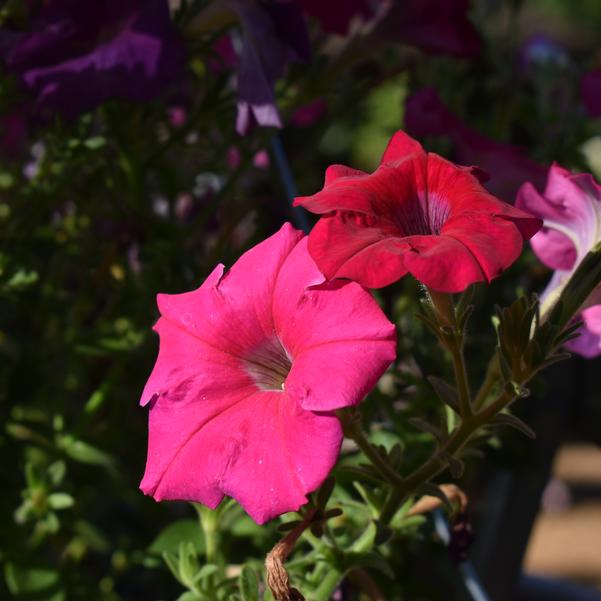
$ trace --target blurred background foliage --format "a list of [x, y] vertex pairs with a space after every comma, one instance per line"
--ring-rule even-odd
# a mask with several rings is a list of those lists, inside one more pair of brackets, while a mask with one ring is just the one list
[[[0, 74], [0, 115], [4, 147], [0, 151], [0, 423], [0, 526], [1, 598], [45, 601], [175, 599], [182, 591], [161, 556], [180, 557], [183, 543], [190, 558], [205, 548], [195, 513], [187, 504], [156, 503], [138, 490], [146, 451], [146, 412], [136, 404], [157, 353], [158, 340], [151, 329], [157, 317], [156, 292], [179, 292], [197, 287], [218, 261], [230, 265], [245, 250], [292, 218], [298, 226], [306, 217], [292, 212], [281, 161], [286, 158], [302, 195], [320, 189], [325, 167], [334, 162], [372, 170], [392, 132], [407, 125], [407, 100], [415, 93], [431, 85], [455, 118], [482, 138], [459, 141], [464, 130], [455, 126], [421, 136], [429, 149], [483, 166], [501, 188], [515, 160], [522, 175], [536, 162], [543, 170], [554, 160], [571, 169], [601, 171], [600, 121], [584, 108], [580, 83], [582, 75], [601, 66], [601, 4], [595, 0], [490, 0], [473, 3], [469, 15], [483, 43], [478, 52], [465, 58], [427, 50], [398, 35], [374, 42], [358, 33], [344, 36], [324, 33], [317, 22], [309, 18], [312, 62], [290, 65], [275, 87], [283, 129], [254, 127], [242, 137], [235, 128], [237, 96], [232, 67], [222, 60], [214, 45], [231, 27], [197, 28], [191, 25], [209, 2], [181, 2], [171, 8], [175, 25], [186, 43], [186, 67], [182, 78], [145, 103], [109, 98], [74, 118], [26, 113], [20, 134], [13, 131], [7, 117], [29, 110], [30, 97], [7, 64]], [[413, 316], [420, 289], [408, 280], [378, 297], [400, 327], [400, 358], [364, 410], [377, 423], [389, 423], [406, 448], [410, 465], [429, 453], [432, 438], [407, 426], [406, 416], [432, 414], [439, 410], [422, 376], [450, 369]], [[454, 576], [419, 520], [408, 523], [404, 554], [392, 562], [399, 579], [420, 598], [436, 599]], [[260, 559], [277, 539], [274, 524], [259, 528], [235, 506], [228, 507], [220, 541], [233, 565]], [[548, 274], [528, 254], [503, 279], [477, 297], [483, 301], [511, 300], [517, 289], [541, 290]], [[480, 350], [494, 338], [488, 313], [476, 314], [469, 351], [475, 371], [486, 362]], [[8, 1], [0, 9], [3, 26], [0, 50], [10, 34], [27, 31], [29, 17], [20, 2]], [[497, 143], [518, 145], [529, 162], [524, 170], [512, 150], [498, 151]], [[434, 563], [440, 583], [422, 578]], [[385, 427], [374, 438], [387, 445]], [[509, 162], [495, 165], [499, 153]]]

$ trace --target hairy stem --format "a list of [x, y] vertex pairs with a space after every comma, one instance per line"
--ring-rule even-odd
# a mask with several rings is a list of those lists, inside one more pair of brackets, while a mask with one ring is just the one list
[[401, 477], [396, 473], [388, 463], [380, 454], [376, 448], [370, 443], [362, 429], [360, 420], [356, 419], [354, 415], [341, 412], [338, 413], [344, 426], [344, 431], [345, 435], [356, 443], [360, 450], [364, 453], [371, 463], [385, 480], [394, 485], [399, 485], [402, 481]]
[[453, 303], [452, 295], [429, 290], [430, 298], [434, 307], [436, 316], [440, 327], [449, 330], [449, 334], [442, 333], [441, 341], [451, 355], [458, 394], [459, 412], [462, 419], [469, 419], [473, 413], [467, 371], [463, 351], [464, 335], [459, 329]]
[[[393, 487], [380, 515], [380, 520], [385, 524], [390, 522], [408, 495], [446, 469], [448, 465], [448, 456], [454, 456], [460, 451], [479, 428], [490, 423], [497, 413], [501, 411], [515, 400], [516, 396], [506, 389], [502, 391], [495, 401], [484, 409], [467, 420], [462, 421], [460, 425], [452, 434], [430, 458], [413, 472], [403, 479], [401, 485]], [[524, 380], [523, 384], [530, 378], [530, 374]]]

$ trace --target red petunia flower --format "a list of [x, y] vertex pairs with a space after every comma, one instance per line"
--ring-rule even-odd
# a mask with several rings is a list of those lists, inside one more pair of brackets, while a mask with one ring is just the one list
[[349, 278], [371, 288], [383, 287], [410, 273], [433, 290], [450, 293], [459, 292], [474, 282], [491, 280], [513, 263], [520, 254], [524, 240], [533, 236], [541, 227], [541, 220], [499, 200], [485, 190], [474, 175], [474, 168], [458, 166], [433, 153], [426, 153], [420, 144], [403, 132], [397, 132], [389, 143], [377, 170], [372, 175], [337, 164], [327, 168], [323, 190], [311, 196], [297, 198], [294, 203], [322, 216], [309, 236], [309, 252], [327, 278]]

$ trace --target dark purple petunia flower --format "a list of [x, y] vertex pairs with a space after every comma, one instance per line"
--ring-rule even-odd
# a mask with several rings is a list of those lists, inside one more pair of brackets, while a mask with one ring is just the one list
[[331, 33], [335, 33], [343, 35], [347, 34], [349, 29], [350, 24], [354, 18], [358, 16], [364, 19], [368, 19], [374, 16], [374, 8], [373, 3], [368, 0], [330, 0], [326, 1], [322, 0], [297, 0], [307, 14], [311, 17], [315, 18], [321, 25], [324, 32]]
[[30, 30], [15, 38], [6, 53], [5, 60], [8, 70], [16, 74], [27, 89], [36, 96], [36, 109], [47, 115], [57, 111], [69, 119], [84, 111], [92, 109], [108, 99], [117, 98], [133, 101], [146, 101], [159, 95], [182, 76], [185, 59], [185, 49], [171, 22], [168, 5], [164, 0], [52, 0], [33, 17]]
[[481, 38], [468, 16], [471, 0], [393, 0], [388, 2], [388, 8], [376, 29], [381, 36], [414, 46], [430, 54], [447, 54], [460, 57], [473, 57], [481, 50]]
[[310, 58], [310, 45], [302, 11], [295, 1], [224, 0], [224, 4], [236, 13], [240, 20], [242, 28], [242, 36], [238, 68], [238, 113], [236, 127], [239, 134], [245, 134], [254, 123], [264, 126], [281, 127], [281, 122], [275, 99], [273, 88], [276, 80], [282, 76], [289, 62], [308, 62]]
[[584, 74], [581, 81], [581, 91], [584, 104], [588, 114], [592, 117], [601, 117], [601, 68]]
[[445, 137], [451, 141], [453, 148], [453, 159], [464, 165], [478, 165], [489, 177], [484, 184], [486, 188], [509, 203], [513, 202], [518, 189], [525, 181], [532, 181], [538, 186], [544, 185], [547, 167], [528, 157], [523, 148], [486, 137], [469, 126], [447, 108], [433, 87], [427, 87], [416, 92], [407, 100], [405, 112], [405, 126], [408, 133], [419, 138], [428, 136]]
[[0, 155], [12, 159], [16, 159], [20, 157], [25, 147], [28, 130], [28, 121], [26, 111], [20, 107], [17, 107], [0, 116]]

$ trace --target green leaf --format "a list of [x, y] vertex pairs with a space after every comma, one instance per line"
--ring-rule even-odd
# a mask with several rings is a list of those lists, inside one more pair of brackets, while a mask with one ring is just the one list
[[52, 509], [57, 510], [65, 509], [74, 506], [74, 500], [72, 496], [66, 493], [52, 493], [47, 497], [48, 504]]
[[430, 434], [435, 437], [438, 442], [440, 443], [444, 441], [446, 437], [442, 430], [434, 426], [428, 422], [420, 418], [416, 417], [411, 417], [408, 421], [413, 427], [417, 429]]
[[514, 415], [507, 413], [501, 413], [496, 415], [493, 421], [493, 425], [502, 425], [511, 427], [519, 431], [531, 439], [536, 439], [536, 433], [524, 422]]
[[335, 484], [335, 479], [332, 477], [328, 477], [321, 486], [318, 491], [316, 495], [316, 506], [319, 508], [325, 508], [334, 488]]
[[454, 479], [458, 479], [463, 475], [464, 471], [464, 464], [461, 460], [456, 457], [448, 454], [444, 456], [448, 463], [451, 475]]
[[205, 550], [204, 540], [201, 533], [198, 521], [193, 519], [182, 519], [172, 523], [163, 529], [151, 544], [148, 549], [150, 553], [158, 554], [162, 554], [166, 552], [175, 553], [179, 550], [179, 544], [183, 541], [191, 543], [198, 555], [203, 554]]
[[374, 520], [376, 527], [376, 533], [374, 543], [376, 546], [385, 544], [391, 539], [394, 534], [394, 530], [390, 526], [383, 524], [378, 520]]
[[106, 139], [101, 136], [95, 136], [88, 139], [84, 141], [84, 146], [90, 150], [97, 150], [103, 147], [106, 143]]
[[204, 564], [197, 573], [194, 578], [194, 583], [199, 582], [212, 575], [218, 571], [219, 567], [215, 564]]
[[441, 401], [453, 409], [454, 411], [459, 412], [459, 408], [458, 393], [456, 389], [441, 378], [434, 376], [429, 376], [427, 379], [434, 389], [435, 393]]
[[177, 599], [177, 601], [201, 601], [201, 598], [199, 597], [194, 593], [190, 591], [187, 591], [181, 594]]
[[4, 288], [8, 290], [22, 290], [36, 283], [39, 278], [39, 274], [33, 270], [19, 269], [16, 273], [11, 276], [8, 281], [4, 283]]
[[280, 524], [277, 528], [278, 532], [284, 533], [292, 530], [298, 526], [301, 522], [301, 520], [294, 520]]
[[165, 562], [175, 578], [182, 584], [184, 584], [183, 580], [180, 574], [178, 558], [174, 553], [164, 552], [162, 555]]
[[339, 468], [339, 472], [353, 476], [360, 480], [369, 482], [373, 484], [380, 485], [384, 482], [383, 478], [379, 474], [372, 466], [364, 466], [344, 465]]
[[377, 489], [367, 488], [360, 483], [355, 481], [353, 485], [370, 508], [373, 515], [378, 515], [381, 510], [384, 503], [384, 499], [380, 491], [379, 495]]
[[10, 592], [16, 595], [39, 593], [53, 587], [59, 583], [59, 573], [53, 569], [37, 567], [26, 567], [9, 562], [5, 564], [4, 570], [6, 583]]
[[49, 511], [46, 516], [44, 522], [47, 532], [54, 534], [59, 531], [60, 527], [60, 522], [58, 518], [54, 512]]
[[74, 531], [93, 549], [100, 552], [107, 552], [110, 548], [110, 542], [104, 535], [102, 532], [89, 522], [82, 520], [77, 520], [74, 525]]
[[57, 486], [61, 484], [66, 474], [66, 465], [64, 461], [60, 460], [52, 463], [48, 468], [48, 474], [53, 485]]
[[243, 565], [239, 578], [239, 587], [242, 598], [242, 601], [259, 601], [259, 578], [255, 571], [249, 565]]
[[82, 463], [102, 466], [110, 471], [115, 471], [115, 461], [112, 456], [83, 441], [74, 439], [72, 436], [64, 436], [59, 438], [59, 446], [64, 449], [65, 453], [73, 459]]
[[192, 543], [186, 542], [181, 542], [179, 546], [179, 572], [180, 576], [186, 585], [194, 582], [196, 576], [199, 571], [199, 566], [196, 552]]
[[453, 512], [453, 506], [448, 498], [440, 488], [436, 485], [432, 483], [425, 483], [419, 487], [416, 491], [418, 495], [425, 495], [432, 496], [439, 499], [443, 504], [445, 508], [449, 513]]

